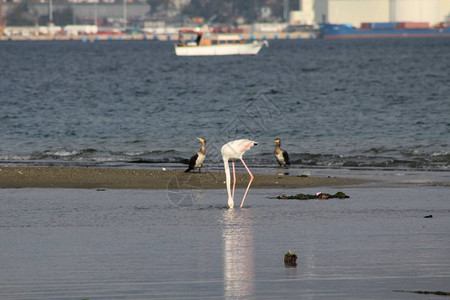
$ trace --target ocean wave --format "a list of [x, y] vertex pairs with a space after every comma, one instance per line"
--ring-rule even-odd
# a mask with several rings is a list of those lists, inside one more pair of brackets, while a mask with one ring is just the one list
[[33, 157], [30, 155], [0, 155], [0, 161], [6, 162], [11, 161], [24, 161], [29, 160]]
[[96, 149], [90, 148], [86, 148], [88, 149], [74, 150], [47, 150], [41, 153], [39, 152], [32, 153], [36, 157], [40, 157], [44, 158], [49, 157], [69, 157], [82, 156], [88, 154], [96, 153], [97, 151]]
[[151, 151], [112, 151], [108, 152], [112, 155], [117, 156], [128, 156], [132, 157], [139, 156], [158, 155], [158, 156], [165, 155], [172, 155], [178, 152], [175, 150], [153, 150]]
[[446, 157], [450, 158], [450, 151], [446, 151], [442, 152], [434, 152], [430, 155], [432, 156], [437, 157]]
[[[450, 152], [446, 151], [436, 152], [429, 152], [414, 150], [412, 151], [400, 151], [389, 153], [376, 154], [366, 152], [362, 154], [354, 155], [332, 154], [322, 153], [290, 153], [291, 160], [291, 164], [295, 166], [310, 168], [360, 168], [403, 169], [434, 170], [448, 170], [450, 163]], [[4, 155], [0, 156], [0, 161], [5, 162], [21, 162], [28, 161], [32, 162], [53, 163], [63, 162], [64, 163], [94, 163], [98, 164], [120, 162], [118, 163], [137, 164], [178, 164], [185, 165], [189, 163], [190, 156], [175, 150], [129, 151], [99, 151], [92, 148], [77, 150], [48, 150], [41, 152], [33, 152], [32, 154], [16, 155]], [[250, 152], [245, 159], [250, 165], [265, 167], [278, 166], [273, 153], [266, 152], [261, 154], [253, 155]], [[220, 155], [207, 155], [205, 164], [214, 167], [221, 167], [223, 163]]]
[[72, 151], [60, 150], [58, 151], [45, 151], [42, 153], [35, 153], [34, 155], [37, 157], [53, 157], [51, 156], [60, 157], [67, 157], [81, 155], [82, 153], [82, 151], [74, 150]]
[[178, 157], [170, 157], [172, 158], [153, 159], [146, 159], [142, 158], [134, 160], [128, 161], [127, 160], [128, 163], [145, 164], [150, 164], [169, 163], [174, 163], [187, 164], [189, 163], [189, 159]]
[[[296, 165], [300, 165], [312, 167], [348, 167], [377, 168], [402, 169], [406, 168], [413, 169], [438, 169], [443, 170], [447, 169], [450, 163], [450, 156], [443, 153], [437, 154], [421, 152], [419, 156], [417, 153], [414, 155], [385, 155], [388, 153], [383, 153], [383, 155], [347, 155], [325, 154], [297, 154], [293, 153], [291, 156], [291, 164]], [[270, 156], [266, 158], [273, 160]]]
[[131, 157], [136, 156], [140, 156], [148, 154], [148, 152], [144, 151], [120, 151], [118, 152], [110, 152], [112, 155], [117, 156], [117, 155], [121, 156], [121, 155], [125, 156], [129, 156]]

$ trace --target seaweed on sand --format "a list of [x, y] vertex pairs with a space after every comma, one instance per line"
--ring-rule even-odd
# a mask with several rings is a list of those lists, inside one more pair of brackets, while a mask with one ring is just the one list
[[325, 193], [307, 194], [300, 193], [295, 195], [290, 196], [282, 195], [277, 196], [277, 199], [285, 200], [290, 199], [302, 200], [317, 199], [325, 200], [327, 199], [336, 198], [340, 199], [349, 198], [344, 192], [338, 192], [333, 195]]

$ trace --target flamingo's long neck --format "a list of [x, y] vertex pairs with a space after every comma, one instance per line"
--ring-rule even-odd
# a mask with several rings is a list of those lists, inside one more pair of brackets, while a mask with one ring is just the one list
[[226, 178], [226, 182], [228, 197], [228, 204], [229, 208], [233, 208], [234, 206], [234, 201], [231, 194], [231, 182], [229, 165], [228, 158], [223, 157]]

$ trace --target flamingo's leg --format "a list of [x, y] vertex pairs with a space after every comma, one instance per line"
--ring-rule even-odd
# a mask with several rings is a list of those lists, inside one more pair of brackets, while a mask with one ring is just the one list
[[232, 162], [233, 176], [233, 183], [232, 196], [233, 201], [234, 199], [235, 189], [236, 181], [235, 166], [234, 161], [232, 158]]
[[242, 208], [247, 194], [250, 186], [254, 178], [253, 174], [252, 174], [242, 158], [241, 159], [241, 160], [244, 166], [248, 172], [250, 176], [250, 180], [248, 184], [247, 188], [243, 197], [240, 207]]

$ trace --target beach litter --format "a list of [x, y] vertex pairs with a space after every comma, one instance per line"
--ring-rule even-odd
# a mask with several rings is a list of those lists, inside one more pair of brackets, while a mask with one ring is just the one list
[[303, 200], [316, 199], [325, 200], [335, 198], [341, 199], [350, 198], [350, 197], [343, 192], [336, 192], [334, 195], [326, 193], [319, 192], [313, 195], [311, 194], [306, 194], [300, 193], [295, 195], [289, 196], [283, 194], [278, 196], [277, 195], [277, 199], [284, 200], [294, 199], [299, 200]]

